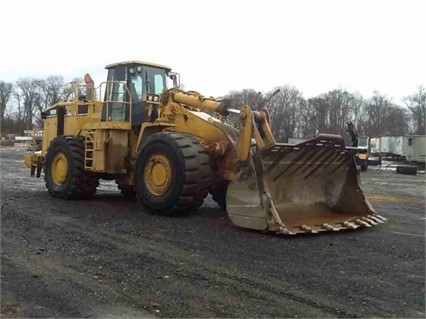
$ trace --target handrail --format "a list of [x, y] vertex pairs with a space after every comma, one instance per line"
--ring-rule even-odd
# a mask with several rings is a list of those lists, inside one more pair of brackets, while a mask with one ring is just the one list
[[[104, 102], [102, 103], [106, 103], [107, 108], [106, 109], [106, 114], [109, 114], [109, 103], [115, 103], [113, 102], [122, 103], [126, 105], [129, 105], [129, 114], [128, 121], [126, 122], [131, 122], [133, 110], [132, 111], [133, 100], [132, 102], [132, 97], [129, 90], [127, 85], [126, 82], [122, 81], [105, 81], [100, 83], [100, 84], [96, 89], [96, 90], [99, 94], [99, 98], [98, 100]], [[110, 100], [109, 101], [108, 97], [112, 96], [110, 89], [113, 86], [107, 84], [113, 84], [115, 83], [120, 83], [124, 84], [124, 87], [127, 93], [128, 99], [128, 101], [122, 101], [112, 99]], [[106, 98], [105, 100], [102, 100], [102, 96], [101, 98], [102, 93], [104, 93]], [[109, 121], [108, 116], [106, 120], [107, 121]], [[105, 88], [103, 87], [105, 84]]]
[[[95, 100], [106, 104], [106, 114], [109, 114], [109, 103], [121, 103], [129, 106], [129, 116], [126, 122], [131, 122], [133, 110], [132, 109], [132, 96], [126, 82], [122, 81], [113, 81], [105, 81], [100, 83], [100, 85], [96, 88], [89, 84], [81, 84], [73, 82], [71, 83], [72, 87], [72, 94], [70, 100], [80, 100], [80, 94], [83, 88], [85, 88], [86, 92], [85, 100], [90, 101]], [[127, 101], [109, 98], [113, 96], [110, 91], [114, 83], [120, 84], [119, 83], [123, 84], [126, 91], [128, 97]], [[110, 122], [108, 115], [105, 121]], [[104, 94], [105, 99], [101, 98]]]

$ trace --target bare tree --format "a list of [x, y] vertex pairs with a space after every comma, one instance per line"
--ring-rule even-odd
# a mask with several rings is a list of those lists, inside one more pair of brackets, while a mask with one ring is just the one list
[[311, 99], [308, 101], [304, 99], [300, 101], [298, 116], [298, 124], [296, 129], [296, 133], [295, 137], [303, 139], [308, 139], [314, 137], [318, 132], [318, 125], [316, 121], [315, 114], [315, 110]]
[[[243, 104], [248, 104], [252, 109], [256, 109], [261, 103], [263, 99], [263, 94], [252, 89], [245, 89], [241, 91], [231, 91], [226, 95], [220, 98], [223, 99], [229, 99], [231, 102], [231, 108], [239, 109]], [[239, 117], [231, 115], [225, 120], [230, 124], [236, 127], [240, 126], [239, 125]]]
[[324, 133], [328, 131], [329, 119], [329, 115], [328, 117], [330, 106], [328, 102], [324, 97], [319, 96], [309, 99], [305, 109], [305, 121], [310, 121], [311, 125], [312, 134]]
[[382, 126], [385, 131], [389, 134], [395, 136], [405, 136], [408, 132], [408, 122], [409, 124], [407, 110], [402, 108], [397, 105], [393, 105], [392, 109]]
[[353, 116], [352, 120], [357, 124], [358, 124], [358, 120], [365, 106], [365, 100], [361, 94], [359, 93], [352, 93], [351, 96], [350, 104], [351, 110], [351, 115]]
[[35, 106], [37, 111], [33, 114], [39, 128], [42, 126], [41, 112], [48, 107], [62, 100], [66, 100], [68, 97], [69, 92], [68, 92], [67, 88], [69, 85], [65, 84], [64, 80], [62, 76], [50, 76], [45, 79], [38, 79], [34, 81], [37, 85], [37, 89], [40, 96]]
[[13, 88], [14, 88], [12, 83], [8, 83], [3, 81], [0, 81], [0, 102], [1, 130], [2, 134], [4, 131], [4, 127], [5, 121], [4, 123], [6, 109], [8, 105], [10, 98], [11, 97], [13, 92]]
[[[65, 101], [69, 100], [72, 95], [74, 94], [73, 89], [71, 83], [83, 83], [83, 79], [82, 78], [74, 77], [70, 83], [64, 83], [60, 96], [60, 100], [58, 101]], [[81, 90], [79, 90], [78, 95], [81, 95]], [[58, 102], [57, 100], [55, 103]]]
[[365, 112], [367, 117], [366, 126], [366, 132], [368, 136], [375, 136], [379, 135], [384, 134], [386, 130], [384, 126], [386, 120], [391, 114], [393, 109], [393, 105], [390, 99], [376, 91], [375, 91], [373, 95], [367, 102], [365, 108]]
[[280, 87], [277, 87], [266, 95], [269, 96], [279, 88], [279, 93], [274, 96], [269, 103], [268, 108], [270, 112], [272, 125], [272, 129], [276, 139], [279, 141], [287, 142], [289, 138], [294, 137], [298, 121], [300, 104], [303, 98], [300, 92], [294, 87], [288, 85], [284, 85]]
[[[14, 100], [16, 101], [17, 109], [16, 116], [15, 116], [17, 120], [23, 123], [23, 115], [24, 111], [23, 110], [24, 108], [22, 102], [22, 98], [20, 94], [20, 93], [15, 90], [14, 95]], [[23, 130], [23, 125], [22, 128]]]
[[231, 99], [231, 104], [233, 108], [239, 108], [244, 104], [249, 104], [249, 105], [252, 109], [256, 109], [263, 99], [263, 96], [261, 92], [258, 92], [252, 89], [243, 89], [245, 90], [237, 91], [232, 91], [223, 98]]
[[45, 79], [41, 79], [37, 80], [37, 84], [42, 94], [42, 99], [43, 101], [42, 106], [45, 108], [54, 104], [62, 100], [63, 96], [63, 92], [66, 85], [62, 76], [50, 76]]
[[352, 94], [342, 89], [336, 89], [331, 91], [324, 95], [324, 98], [328, 101], [329, 109], [328, 116], [329, 114], [328, 127], [327, 132], [330, 133], [344, 135], [346, 132], [346, 124], [351, 117], [353, 111], [351, 107], [353, 98]]
[[[15, 84], [0, 81], [1, 126], [1, 132], [5, 131], [19, 133], [26, 129], [30, 129], [34, 126], [41, 127], [43, 123], [40, 115], [42, 110], [60, 101], [67, 101], [72, 93], [71, 85], [65, 82], [62, 76], [50, 76], [44, 79], [24, 78], [19, 79]], [[83, 80], [76, 77], [73, 81], [81, 84]]]
[[20, 101], [22, 101], [23, 110], [23, 114], [24, 128], [27, 129], [31, 129], [33, 125], [33, 120], [34, 114], [37, 110], [36, 111], [36, 106], [41, 104], [41, 96], [38, 89], [38, 80], [30, 78], [25, 78], [17, 81], [16, 85], [17, 89], [17, 94], [19, 95]]
[[409, 96], [404, 98], [404, 102], [405, 104], [411, 112], [413, 121], [415, 125], [414, 130], [415, 134], [424, 135], [426, 134], [425, 128], [426, 108], [426, 91], [424, 86], [419, 86], [417, 92]]

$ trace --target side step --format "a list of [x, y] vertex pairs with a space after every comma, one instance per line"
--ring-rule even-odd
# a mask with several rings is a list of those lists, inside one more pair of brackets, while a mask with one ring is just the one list
[[84, 159], [85, 169], [88, 170], [92, 170], [93, 168], [93, 161], [94, 147], [92, 138], [88, 135], [86, 135], [85, 140], [85, 161]]

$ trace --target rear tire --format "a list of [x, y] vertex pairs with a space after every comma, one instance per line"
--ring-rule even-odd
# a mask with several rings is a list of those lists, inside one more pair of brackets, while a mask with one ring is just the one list
[[204, 148], [195, 137], [179, 133], [161, 132], [148, 136], [141, 147], [136, 161], [134, 181], [138, 199], [150, 212], [171, 215], [179, 215], [188, 213], [202, 205], [204, 199], [207, 195], [211, 182], [211, 174], [210, 159]]
[[99, 184], [98, 177], [92, 172], [85, 171], [84, 166], [84, 138], [80, 136], [58, 136], [52, 140], [47, 150], [44, 169], [44, 177], [49, 194], [56, 198], [66, 199], [89, 198], [95, 193]]

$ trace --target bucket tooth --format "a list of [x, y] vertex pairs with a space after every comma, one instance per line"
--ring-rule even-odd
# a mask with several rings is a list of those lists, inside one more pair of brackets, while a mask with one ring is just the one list
[[367, 217], [372, 220], [373, 220], [377, 223], [380, 224], [384, 223], [384, 221], [378, 218], [376, 217], [378, 216], [372, 215], [368, 215]]
[[342, 222], [344, 223], [342, 224], [348, 228], [352, 229], [356, 229], [360, 226], [354, 224], [354, 223], [348, 221], [344, 221], [346, 222]]
[[286, 228], [282, 227], [280, 227], [278, 232], [279, 234], [290, 235], [296, 235], [296, 233], [291, 231]]
[[305, 225], [301, 225], [300, 228], [304, 231], [308, 233], [318, 233], [318, 231], [309, 226]]
[[368, 217], [361, 217], [361, 221], [362, 220], [374, 226], [377, 225], [378, 225], [378, 223], [372, 219]]
[[381, 219], [382, 221], [386, 221], [388, 220], [384, 217], [380, 215], [377, 214], [373, 216], [376, 216], [374, 217]]
[[339, 231], [340, 229], [336, 227], [333, 227], [332, 225], [325, 223], [321, 225], [323, 226], [322, 227], [327, 230], [330, 231]]
[[372, 227], [372, 225], [371, 225], [367, 222], [363, 220], [359, 219], [358, 219], [354, 222], [357, 224], [361, 226], [370, 227]]

